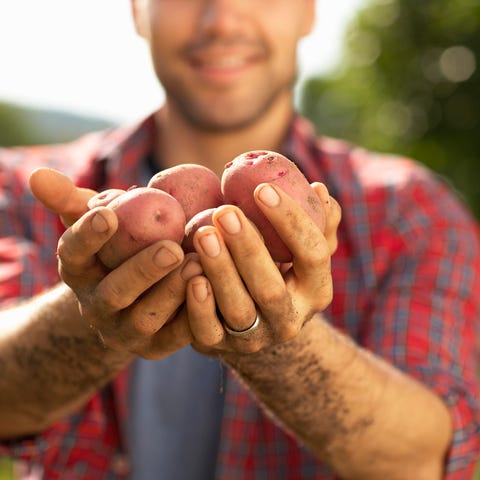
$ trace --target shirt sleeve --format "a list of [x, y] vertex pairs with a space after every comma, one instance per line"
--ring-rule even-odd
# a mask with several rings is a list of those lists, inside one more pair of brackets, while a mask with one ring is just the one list
[[428, 177], [402, 186], [401, 203], [397, 205], [393, 200], [385, 198], [389, 211], [385, 230], [371, 239], [373, 251], [388, 252], [388, 266], [377, 280], [376, 289], [362, 343], [429, 387], [441, 397], [449, 408], [453, 424], [453, 438], [446, 463], [446, 480], [457, 480], [471, 478], [480, 447], [479, 385], [476, 370], [478, 363], [477, 337], [480, 314], [480, 251], [477, 224], [442, 183]]
[[120, 454], [119, 434], [117, 430], [116, 407], [110, 386], [106, 388], [99, 393], [93, 396], [84, 409], [57, 423], [39, 435], [2, 441], [0, 445], [0, 456], [7, 456], [16, 460], [25, 461], [27, 465], [43, 472], [45, 480], [50, 479], [65, 479], [65, 472], [70, 472], [71, 478], [86, 479], [104, 478], [105, 472], [111, 470], [114, 466], [116, 456]]
[[60, 224], [56, 217], [42, 206], [28, 191], [25, 180], [20, 172], [7, 167], [0, 157], [0, 305], [6, 306], [31, 297], [58, 282], [57, 264], [55, 255], [58, 238], [61, 232]]
[[[44, 291], [59, 282], [56, 254], [57, 243], [63, 229], [57, 217], [42, 206], [28, 191], [27, 182], [28, 174], [14, 168], [15, 163], [11, 157], [0, 156], [0, 308], [7, 308]], [[64, 478], [65, 471], [78, 472], [77, 478], [100, 478], [118, 445], [118, 436], [114, 402], [111, 387], [107, 388], [92, 398], [82, 410], [60, 422], [36, 436], [0, 441], [0, 455], [27, 461], [31, 465], [39, 465], [44, 471], [47, 478]], [[18, 158], [18, 163], [28, 168], [28, 162]]]

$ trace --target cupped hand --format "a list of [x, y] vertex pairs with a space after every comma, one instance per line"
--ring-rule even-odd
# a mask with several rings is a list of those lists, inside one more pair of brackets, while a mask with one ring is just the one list
[[[293, 254], [293, 262], [288, 265], [276, 265], [266, 248], [260, 235], [238, 207], [227, 205], [217, 208], [213, 218], [215, 226], [203, 227], [196, 234], [194, 242], [205, 274], [191, 278], [186, 291], [187, 309], [183, 314], [187, 316], [195, 348], [208, 354], [221, 355], [228, 352], [241, 353], [251, 353], [294, 338], [315, 313], [323, 311], [331, 302], [333, 293], [330, 260], [337, 246], [336, 232], [341, 218], [341, 209], [323, 184], [315, 183], [312, 187], [323, 203], [327, 219], [325, 230], [321, 230], [297, 203], [275, 185], [265, 184], [258, 186], [255, 192], [255, 200]], [[242, 331], [252, 326], [258, 313], [260, 320], [257, 328], [241, 336], [229, 334], [224, 325], [236, 331]]]
[[191, 342], [191, 335], [187, 322], [177, 315], [184, 303], [186, 283], [193, 276], [199, 275], [202, 271], [195, 254], [184, 256], [181, 246], [171, 241], [160, 241], [146, 248], [112, 271], [107, 270], [98, 259], [96, 253], [114, 233], [119, 225], [113, 210], [99, 206], [87, 212], [62, 235], [58, 247], [59, 271], [62, 279], [75, 293], [78, 298], [82, 319], [95, 330], [106, 347], [121, 352], [148, 358], [159, 358], [175, 351]]

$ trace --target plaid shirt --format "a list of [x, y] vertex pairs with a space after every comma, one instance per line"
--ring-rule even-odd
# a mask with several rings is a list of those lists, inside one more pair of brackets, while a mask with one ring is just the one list
[[[310, 124], [300, 117], [295, 117], [283, 152], [298, 164], [310, 181], [323, 181], [342, 206], [343, 217], [339, 232], [339, 247], [333, 259], [334, 299], [326, 314], [330, 322], [357, 342], [424, 383], [441, 396], [449, 407], [454, 424], [454, 436], [448, 459], [448, 480], [464, 480], [470, 478], [480, 445], [479, 388], [475, 373], [476, 355], [475, 339], [480, 307], [480, 256], [478, 231], [474, 221], [444, 183], [422, 167], [407, 159], [372, 153], [337, 140], [317, 137]], [[0, 151], [0, 298], [5, 306], [38, 293], [59, 281], [54, 253], [61, 230], [58, 219], [32, 198], [27, 187], [28, 175], [34, 167], [47, 165], [65, 172], [84, 186], [100, 189], [141, 184], [141, 165], [152, 150], [154, 135], [154, 120], [150, 117], [137, 126], [88, 135], [69, 145], [19, 148]], [[0, 453], [43, 466], [45, 479], [107, 479], [122, 478], [123, 435], [127, 414], [128, 369], [88, 403], [85, 408], [37, 437], [3, 443]], [[222, 426], [216, 478], [232, 480], [275, 479], [334, 479], [334, 475], [265, 414], [243, 386], [229, 372], [226, 380]]]

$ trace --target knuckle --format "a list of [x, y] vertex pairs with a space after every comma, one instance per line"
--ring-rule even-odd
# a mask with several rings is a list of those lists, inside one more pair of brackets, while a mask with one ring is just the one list
[[201, 334], [197, 335], [193, 334], [197, 342], [202, 345], [208, 348], [214, 347], [218, 345], [223, 341], [225, 337], [225, 333], [222, 328], [217, 331], [216, 330]]
[[330, 269], [331, 258], [330, 249], [326, 241], [319, 241], [314, 248], [311, 249], [306, 256], [306, 260], [315, 268]]
[[330, 254], [333, 255], [336, 251], [338, 247], [338, 238], [335, 236], [329, 240], [329, 244]]
[[118, 283], [107, 279], [98, 285], [96, 292], [97, 304], [107, 307], [113, 311], [118, 311], [124, 309], [132, 303], [132, 299], [128, 295], [126, 290]]
[[179, 305], [180, 301], [184, 299], [185, 291], [179, 284], [172, 279], [172, 281], [161, 282], [162, 296], [162, 300], [163, 298], [162, 304], [166, 307], [174, 305]]
[[331, 303], [333, 299], [333, 285], [332, 281], [331, 276], [325, 276], [320, 283], [317, 289], [316, 302], [316, 311], [322, 311], [328, 307]]
[[135, 279], [144, 283], [151, 284], [159, 280], [162, 276], [158, 270], [152, 262], [139, 261], [137, 262], [133, 262], [133, 275]]
[[228, 314], [228, 324], [234, 326], [239, 325], [243, 325], [250, 326], [255, 318], [255, 313], [252, 313], [251, 309], [239, 309]]
[[57, 254], [58, 258], [62, 264], [66, 264], [71, 263], [74, 258], [74, 256], [71, 247], [69, 243], [66, 239], [65, 236], [61, 236], [58, 242], [57, 249]]
[[268, 288], [264, 288], [259, 291], [256, 295], [257, 303], [258, 303], [268, 309], [268, 308], [276, 306], [283, 302], [287, 295], [286, 286], [284, 285], [280, 285]]
[[242, 258], [246, 261], [247, 261], [258, 256], [259, 252], [258, 244], [256, 241], [250, 242], [251, 241], [242, 243], [241, 248], [241, 252]]
[[160, 358], [161, 356], [159, 353], [154, 350], [150, 349], [146, 349], [148, 350], [141, 350], [136, 353], [137, 355], [143, 359], [148, 360], [156, 360]]
[[157, 324], [157, 320], [154, 316], [150, 316], [148, 315], [136, 315], [132, 326], [132, 330], [135, 337], [148, 337], [154, 334], [158, 331], [159, 327]]
[[263, 348], [263, 344], [253, 339], [235, 339], [235, 349], [238, 353], [247, 354], [253, 354], [258, 352]]
[[255, 239], [250, 238], [247, 240], [236, 244], [230, 242], [229, 247], [231, 247], [234, 254], [241, 255], [242, 261], [248, 262], [252, 259], [257, 257], [260, 251], [259, 246], [260, 243], [263, 244], [263, 240], [259, 237]]
[[302, 326], [297, 322], [290, 322], [282, 325], [275, 333], [275, 338], [277, 343], [283, 343], [297, 336]]
[[327, 217], [327, 229], [332, 230], [336, 230], [338, 227], [341, 221], [342, 217], [342, 210], [340, 206], [336, 200], [332, 199], [332, 202], [330, 211]]

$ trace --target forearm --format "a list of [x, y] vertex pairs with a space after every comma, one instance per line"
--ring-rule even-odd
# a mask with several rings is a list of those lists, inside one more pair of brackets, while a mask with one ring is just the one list
[[343, 479], [396, 479], [413, 478], [438, 479], [442, 477], [443, 461], [450, 440], [451, 426], [448, 411], [441, 400], [421, 385], [360, 348], [318, 318], [307, 323], [296, 339], [255, 354], [244, 356], [226, 356], [225, 360], [235, 369], [267, 408], [323, 461], [330, 465]]
[[65, 286], [60, 286], [18, 307], [4, 311], [0, 315], [0, 416], [0, 438], [13, 438], [42, 431], [54, 422], [78, 408], [100, 387], [106, 383], [132, 359], [129, 355], [115, 352], [104, 347], [96, 332], [82, 321], [75, 295]]

